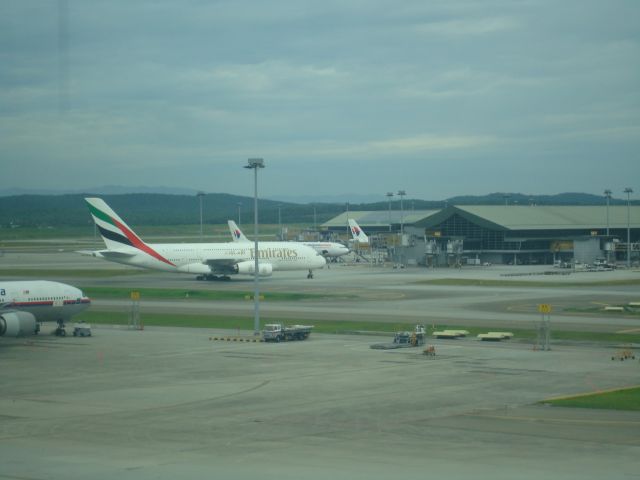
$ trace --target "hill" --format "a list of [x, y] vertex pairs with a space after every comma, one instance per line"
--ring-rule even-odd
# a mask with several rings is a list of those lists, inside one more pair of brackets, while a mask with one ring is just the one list
[[[23, 195], [0, 197], [0, 227], [21, 226], [29, 227], [80, 226], [93, 224], [83, 197], [96, 195], [87, 194], [48, 195]], [[137, 225], [175, 225], [196, 224], [200, 223], [200, 199], [193, 195], [177, 195], [154, 193], [132, 193], [116, 195], [100, 195], [123, 219], [133, 227]], [[507, 204], [568, 205], [604, 205], [606, 200], [601, 196], [579, 193], [566, 193], [555, 195], [536, 195], [492, 193], [484, 196], [461, 196], [439, 201], [430, 201], [415, 199], [404, 199], [404, 209], [438, 209], [450, 205], [486, 205]], [[299, 223], [320, 224], [345, 210], [346, 205], [342, 203], [297, 204], [263, 199], [259, 201], [260, 223], [277, 224], [280, 217], [283, 224]], [[253, 198], [220, 193], [211, 193], [202, 197], [203, 213], [203, 224], [223, 224], [229, 219], [238, 219], [239, 210], [243, 225], [251, 224], [253, 220]], [[349, 210], [386, 210], [389, 204], [383, 201], [374, 203], [350, 204]], [[399, 199], [392, 202], [392, 209], [399, 210], [400, 204]], [[623, 200], [612, 199], [611, 204], [625, 204]]]

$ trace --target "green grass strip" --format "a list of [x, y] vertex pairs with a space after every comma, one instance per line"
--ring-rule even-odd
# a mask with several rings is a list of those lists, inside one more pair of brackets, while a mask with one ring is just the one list
[[579, 395], [569, 397], [557, 398], [545, 400], [539, 403], [550, 404], [554, 406], [580, 408], [603, 409], [640, 411], [640, 387], [637, 386], [604, 392]]
[[[227, 329], [253, 330], [254, 317], [250, 315], [231, 316], [227, 315], [186, 315], [147, 313], [141, 312], [140, 317], [143, 324], [149, 326], [161, 326]], [[261, 324], [271, 323], [294, 324], [314, 324], [314, 332], [323, 333], [344, 333], [356, 331], [379, 332], [391, 333], [398, 331], [413, 330], [415, 324], [401, 323], [385, 323], [313, 319], [311, 320], [297, 320], [289, 318], [281, 318], [274, 316], [261, 316]], [[84, 321], [91, 324], [127, 325], [129, 321], [129, 312], [109, 312], [88, 310], [74, 317], [74, 322]]]
[[[84, 287], [83, 292], [91, 298], [114, 298], [129, 299], [132, 291], [136, 291], [140, 293], [140, 299], [183, 299], [187, 300], [191, 299], [204, 300], [242, 300], [253, 299], [253, 291], [221, 290], [204, 290], [182, 289], [152, 288], [99, 287]], [[299, 293], [281, 292], [262, 292], [261, 295], [265, 301], [291, 301], [345, 298], [344, 296]]]
[[[298, 320], [273, 316], [261, 316], [261, 324], [270, 323], [278, 323], [289, 324], [298, 323], [314, 325], [314, 332], [335, 334], [357, 332], [387, 333], [391, 342], [393, 332], [404, 331], [413, 331], [416, 323], [398, 322], [383, 322], [361, 321], [345, 319], [312, 319]], [[140, 317], [145, 325], [161, 326], [253, 330], [253, 316], [249, 315], [229, 316], [231, 315], [169, 314], [147, 313], [141, 312]], [[617, 343], [623, 344], [630, 343], [640, 343], [640, 334], [628, 334], [564, 331], [553, 331], [552, 340], [562, 340]], [[127, 325], [129, 320], [129, 313], [121, 311], [94, 311], [90, 309], [73, 318], [75, 322], [83, 320], [89, 323], [104, 324]], [[453, 329], [470, 331], [469, 338], [475, 338], [477, 334], [492, 331], [505, 331], [504, 327], [470, 327], [446, 325], [448, 326], [435, 326], [435, 330]], [[523, 340], [533, 342], [536, 338], [536, 331], [523, 329], [507, 329], [514, 334], [514, 340]], [[433, 325], [426, 325], [429, 337], [434, 330]]]

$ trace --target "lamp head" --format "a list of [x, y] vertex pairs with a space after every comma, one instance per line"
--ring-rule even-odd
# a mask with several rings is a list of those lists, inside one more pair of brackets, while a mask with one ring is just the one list
[[265, 167], [263, 158], [251, 158], [249, 159], [248, 160], [248, 164], [244, 168], [252, 169], [263, 168]]

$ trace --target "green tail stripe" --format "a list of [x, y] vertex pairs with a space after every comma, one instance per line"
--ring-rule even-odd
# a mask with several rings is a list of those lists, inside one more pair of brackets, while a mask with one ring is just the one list
[[92, 205], [87, 202], [89, 207], [90, 212], [96, 217], [114, 226], [116, 226], [110, 216], [99, 210]]

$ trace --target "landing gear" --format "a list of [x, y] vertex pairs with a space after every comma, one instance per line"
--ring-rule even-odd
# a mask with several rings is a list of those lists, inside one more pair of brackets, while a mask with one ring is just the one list
[[313, 279], [314, 275], [313, 277], [313, 273], [312, 270], [309, 270], [307, 277], [309, 279]]
[[202, 281], [230, 281], [231, 279], [232, 278], [226, 275], [220, 276], [209, 274], [205, 274], [207, 275], [198, 275], [195, 280]]
[[55, 331], [55, 335], [65, 337], [66, 333], [65, 324], [63, 319], [58, 319], [57, 322], [58, 325]]

